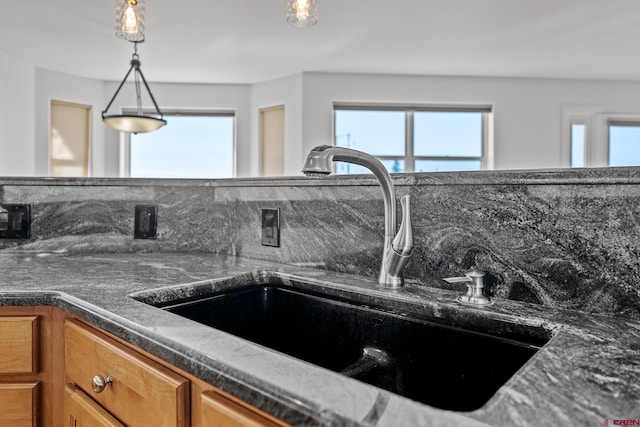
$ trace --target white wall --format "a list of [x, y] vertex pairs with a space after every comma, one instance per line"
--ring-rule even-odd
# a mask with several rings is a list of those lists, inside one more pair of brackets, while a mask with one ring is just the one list
[[[238, 177], [251, 176], [252, 170], [251, 159], [254, 151], [251, 146], [250, 141], [251, 128], [250, 85], [181, 84], [157, 83], [149, 82], [152, 93], [161, 110], [234, 110], [236, 115], [236, 173]], [[105, 158], [105, 171], [108, 176], [118, 176], [120, 157], [120, 133], [104, 125], [106, 149]], [[127, 83], [122, 89], [109, 110], [109, 114], [115, 114], [123, 109], [136, 109], [135, 93], [132, 83]], [[119, 83], [113, 82], [105, 84], [105, 106], [115, 92]], [[149, 100], [149, 105], [143, 105], [144, 109], [153, 108]]]
[[[149, 83], [161, 109], [206, 110], [235, 110], [237, 119], [237, 176], [257, 176], [259, 172], [259, 109], [277, 105], [285, 105], [285, 174], [297, 176], [307, 153], [313, 146], [332, 143], [333, 102], [444, 104], [489, 104], [493, 106], [495, 143], [494, 164], [496, 169], [567, 167], [567, 112], [584, 110], [597, 112], [600, 122], [604, 116], [640, 115], [640, 82], [622, 82], [574, 80], [445, 77], [324, 73], [305, 73], [252, 85], [172, 84]], [[0, 176], [46, 175], [48, 171], [49, 109], [51, 99], [91, 105], [93, 109], [92, 176], [118, 176], [120, 168], [120, 135], [102, 123], [100, 113], [115, 91], [118, 82], [103, 82], [39, 69], [8, 54], [0, 52]], [[123, 88], [110, 113], [135, 106], [132, 87]], [[601, 124], [598, 130], [601, 141], [607, 137]]]
[[443, 104], [489, 104], [493, 106], [494, 118], [494, 169], [551, 168], [568, 166], [563, 145], [563, 110], [568, 106], [595, 106], [602, 111], [615, 112], [640, 113], [640, 83], [576, 80], [446, 77], [318, 73], [303, 73], [303, 144], [302, 155], [299, 160], [301, 165], [307, 152], [316, 145], [331, 144], [333, 131], [332, 114], [334, 102]]
[[253, 176], [258, 176], [260, 172], [260, 161], [261, 157], [260, 148], [261, 144], [260, 137], [261, 133], [260, 110], [274, 106], [285, 105], [284, 175], [299, 175], [302, 163], [298, 160], [302, 157], [303, 144], [302, 95], [302, 74], [296, 75], [253, 85], [251, 92], [251, 146], [256, 148], [252, 151], [251, 163]]
[[105, 176], [105, 152], [104, 127], [101, 117], [101, 112], [104, 107], [104, 85], [102, 81], [94, 80], [36, 68], [35, 138], [35, 174], [39, 176], [49, 176], [50, 122], [50, 109], [51, 101], [62, 101], [91, 106], [91, 119], [90, 176], [98, 177]]
[[35, 119], [34, 115], [35, 101], [35, 67], [21, 60], [0, 51], [0, 176], [30, 176], [35, 173], [34, 150], [34, 129]]

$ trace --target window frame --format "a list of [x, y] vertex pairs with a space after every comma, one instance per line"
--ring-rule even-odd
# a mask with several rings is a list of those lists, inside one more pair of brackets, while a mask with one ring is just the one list
[[571, 160], [572, 158], [572, 126], [575, 124], [583, 124], [585, 128], [584, 155], [584, 168], [599, 166], [603, 166], [606, 162], [601, 151], [602, 140], [603, 136], [601, 130], [602, 126], [606, 127], [606, 123], [602, 123], [602, 117], [606, 116], [602, 107], [594, 105], [564, 105], [562, 111], [562, 135], [561, 158], [561, 167], [566, 168], [572, 168]]
[[612, 116], [607, 119], [606, 133], [607, 132], [606, 144], [607, 156], [607, 167], [622, 167], [620, 166], [611, 166], [611, 126], [624, 127], [635, 127], [640, 128], [640, 117], [636, 116]]
[[585, 168], [610, 167], [610, 126], [620, 124], [635, 125], [640, 126], [640, 112], [622, 112], [608, 111], [602, 106], [570, 106], [563, 106], [563, 118], [562, 163], [562, 167], [571, 168], [571, 130], [573, 124], [585, 124]]
[[[415, 161], [437, 161], [441, 160], [454, 161], [480, 161], [481, 170], [489, 170], [492, 165], [489, 157], [490, 125], [490, 116], [493, 111], [493, 106], [486, 104], [451, 105], [439, 104], [396, 104], [362, 103], [346, 103], [338, 102], [333, 104], [333, 129], [332, 142], [333, 146], [337, 146], [336, 135], [336, 115], [338, 111], [403, 111], [405, 115], [405, 156], [381, 155], [375, 157], [381, 160], [399, 160], [405, 162], [405, 169], [403, 173], [415, 173]], [[416, 112], [449, 112], [482, 113], [481, 156], [474, 156], [419, 156], [414, 154], [414, 121]]]
[[598, 112], [594, 114], [594, 121], [595, 137], [593, 142], [588, 145], [592, 152], [588, 156], [589, 162], [588, 167], [609, 167], [609, 148], [610, 144], [609, 137], [609, 129], [610, 123], [619, 123], [623, 122], [630, 123], [640, 123], [640, 113]]
[[[237, 122], [236, 111], [227, 109], [223, 110], [194, 110], [172, 109], [162, 109], [163, 117], [178, 116], [211, 117], [233, 117], [233, 178], [237, 177], [237, 153], [238, 149], [237, 138]], [[131, 134], [123, 132], [121, 140], [120, 161], [120, 176], [128, 178], [131, 176]], [[137, 114], [138, 110], [131, 108], [122, 108], [122, 114]], [[157, 116], [157, 111], [144, 109], [142, 112], [147, 115]]]

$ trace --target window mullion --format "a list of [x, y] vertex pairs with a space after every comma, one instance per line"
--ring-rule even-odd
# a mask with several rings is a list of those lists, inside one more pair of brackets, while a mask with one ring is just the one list
[[481, 117], [482, 123], [481, 148], [481, 169], [484, 170], [488, 169], [488, 145], [489, 141], [488, 128], [488, 123], [489, 115], [487, 112], [483, 112]]
[[405, 172], [414, 172], [414, 128], [413, 124], [414, 122], [414, 114], [415, 110], [411, 109], [406, 111], [406, 123], [405, 136], [406, 140], [405, 155]]

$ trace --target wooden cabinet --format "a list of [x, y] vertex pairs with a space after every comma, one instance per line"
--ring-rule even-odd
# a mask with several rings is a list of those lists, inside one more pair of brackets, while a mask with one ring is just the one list
[[197, 378], [190, 377], [191, 383], [191, 427], [198, 427], [287, 427], [289, 424], [245, 402], [240, 399], [221, 390]]
[[[106, 410], [120, 422], [129, 427], [144, 426], [241, 427], [287, 427], [287, 424], [268, 414], [167, 363], [160, 359], [141, 350], [118, 338], [76, 320], [66, 320], [65, 325], [65, 367], [67, 380], [97, 403], [101, 410]], [[101, 393], [94, 393], [91, 379], [96, 375], [113, 378]]]
[[[50, 307], [0, 307], [0, 427], [211, 427], [286, 427], [286, 423], [128, 343], [78, 319], [62, 310]], [[94, 376], [112, 379], [100, 392], [94, 391]]]
[[51, 402], [40, 397], [53, 389], [50, 359], [46, 355], [50, 352], [52, 340], [49, 334], [51, 330], [51, 309], [46, 307], [0, 307], [0, 426], [25, 427], [52, 425], [53, 413]]
[[[130, 427], [187, 427], [189, 423], [188, 411], [189, 385], [188, 380], [119, 343], [84, 325], [68, 319], [65, 323], [65, 371], [69, 382], [74, 384], [124, 424]], [[94, 390], [94, 379], [97, 376], [106, 381], [103, 390]]]
[[37, 373], [38, 355], [38, 316], [0, 316], [0, 341], [2, 344], [0, 347], [0, 373], [5, 374], [24, 374]]
[[125, 427], [125, 426], [76, 387], [65, 386], [64, 408], [63, 427]]
[[240, 404], [212, 390], [208, 390], [201, 393], [201, 425], [206, 426], [229, 427], [275, 427], [282, 426], [282, 424], [274, 422], [259, 413], [255, 410], [251, 410], [245, 405]]
[[39, 383], [0, 383], [0, 403], [1, 407], [0, 414], [0, 426], [25, 427], [38, 426], [39, 400]]

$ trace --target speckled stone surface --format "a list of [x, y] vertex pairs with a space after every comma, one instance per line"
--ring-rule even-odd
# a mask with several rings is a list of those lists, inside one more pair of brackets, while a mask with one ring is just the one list
[[[5, 253], [0, 255], [0, 305], [53, 305], [69, 311], [201, 378], [207, 380], [251, 403], [296, 425], [452, 426], [479, 426], [601, 425], [604, 420], [637, 418], [640, 398], [640, 324], [634, 321], [499, 299], [488, 308], [469, 307], [456, 302], [457, 292], [426, 286], [410, 285], [399, 291], [381, 290], [371, 278], [230, 256], [207, 254], [112, 254], [66, 255], [47, 253]], [[129, 296], [134, 294], [149, 301], [157, 301], [234, 286], [252, 280], [262, 283], [275, 281], [295, 287], [310, 287], [327, 294], [350, 298], [354, 296], [373, 305], [381, 305], [394, 312], [420, 314], [455, 326], [482, 329], [536, 330], [553, 338], [481, 408], [473, 412], [457, 413], [435, 409], [290, 357], [153, 307]], [[456, 369], [448, 366], [435, 366], [434, 369]]]
[[[558, 308], [567, 308], [640, 320], [640, 170], [636, 168], [412, 174], [394, 176], [398, 195], [411, 194], [415, 249], [405, 275], [409, 284], [454, 289], [439, 278], [458, 275], [474, 267], [485, 271], [488, 295]], [[206, 252], [235, 255], [299, 266], [307, 266], [377, 278], [382, 249], [383, 212], [381, 194], [374, 178], [362, 177], [331, 177], [321, 180], [298, 177], [277, 179], [197, 180], [57, 179], [0, 179], [0, 203], [29, 203], [33, 205], [33, 239], [26, 241], [0, 240], [0, 251], [62, 252], [66, 253], [143, 252]], [[132, 240], [134, 205], [156, 203], [159, 207], [158, 240]], [[281, 245], [278, 249], [260, 245], [260, 208], [279, 208], [281, 212]]]

